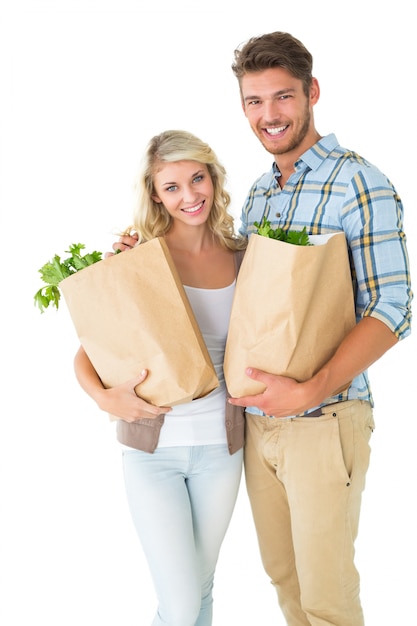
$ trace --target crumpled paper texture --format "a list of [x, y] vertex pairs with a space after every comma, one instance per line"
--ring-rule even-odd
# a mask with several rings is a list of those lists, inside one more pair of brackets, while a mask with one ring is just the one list
[[356, 323], [352, 282], [345, 233], [338, 232], [325, 235], [308, 236], [312, 246], [294, 245], [255, 234], [251, 235], [238, 277], [232, 309], [225, 355], [224, 370], [226, 382], [230, 393], [233, 397], [262, 393], [265, 388], [261, 383], [250, 379], [245, 373], [245, 368], [251, 366], [270, 373], [288, 376], [300, 381], [308, 380], [332, 355], [343, 339]]
[[171, 406], [205, 396], [220, 385], [211, 359], [171, 256], [163, 238], [156, 238], [132, 249], [105, 259], [72, 275], [59, 284], [80, 341], [106, 388], [126, 382], [138, 375], [144, 369], [148, 370], [148, 377], [134, 391], [152, 405]]

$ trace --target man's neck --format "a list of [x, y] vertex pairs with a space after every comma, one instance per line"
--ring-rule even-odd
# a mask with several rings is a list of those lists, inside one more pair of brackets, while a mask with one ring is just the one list
[[278, 183], [282, 189], [295, 169], [295, 164], [302, 154], [303, 154], [314, 145], [322, 138], [316, 131], [313, 139], [313, 137], [308, 143], [298, 146], [297, 151], [293, 151], [283, 154], [275, 155], [275, 161], [281, 175], [278, 179]]

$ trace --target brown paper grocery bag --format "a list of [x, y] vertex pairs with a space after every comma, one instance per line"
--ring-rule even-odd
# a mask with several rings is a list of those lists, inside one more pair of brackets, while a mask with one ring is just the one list
[[352, 282], [345, 233], [338, 232], [327, 235], [308, 236], [312, 246], [300, 246], [272, 239], [256, 234], [251, 235], [238, 277], [232, 309], [225, 355], [224, 369], [226, 384], [233, 397], [263, 393], [265, 386], [245, 376], [245, 368], [251, 366], [270, 373], [288, 376], [300, 381], [308, 380], [329, 359], [343, 339], [355, 324], [355, 314]]
[[148, 377], [136, 389], [137, 394], [150, 403], [160, 406], [171, 406], [204, 396], [216, 388], [219, 384], [212, 362], [170, 254], [163, 239], [157, 238], [127, 251], [100, 261], [61, 281], [60, 287], [80, 341], [106, 388], [131, 380], [144, 369], [148, 370]]

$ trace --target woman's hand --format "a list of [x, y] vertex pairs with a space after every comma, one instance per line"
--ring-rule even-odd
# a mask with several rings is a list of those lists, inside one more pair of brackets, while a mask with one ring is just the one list
[[143, 370], [139, 376], [127, 382], [108, 389], [103, 388], [94, 394], [94, 398], [100, 409], [112, 415], [117, 418], [122, 419], [128, 422], [134, 422], [144, 418], [153, 419], [172, 410], [170, 407], [159, 407], [148, 403], [136, 394], [135, 388], [145, 380], [148, 374], [147, 370]]
[[76, 354], [74, 360], [74, 368], [77, 379], [83, 390], [96, 402], [100, 409], [108, 413], [117, 418], [130, 422], [145, 418], [155, 418], [160, 415], [171, 411], [171, 407], [161, 407], [150, 404], [136, 394], [135, 389], [147, 378], [148, 372], [145, 368], [137, 377], [127, 382], [108, 389], [104, 387], [101, 380], [93, 366], [84, 349], [81, 344]]

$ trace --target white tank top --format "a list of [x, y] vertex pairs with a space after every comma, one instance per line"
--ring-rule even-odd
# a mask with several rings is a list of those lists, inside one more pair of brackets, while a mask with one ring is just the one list
[[223, 371], [224, 354], [232, 303], [235, 287], [235, 280], [230, 286], [219, 289], [203, 289], [184, 286], [188, 298], [201, 331], [218, 377], [220, 386], [206, 396], [187, 403], [175, 406], [165, 417], [165, 422], [161, 430], [158, 447], [218, 444], [227, 442], [225, 426], [225, 408], [226, 390]]

